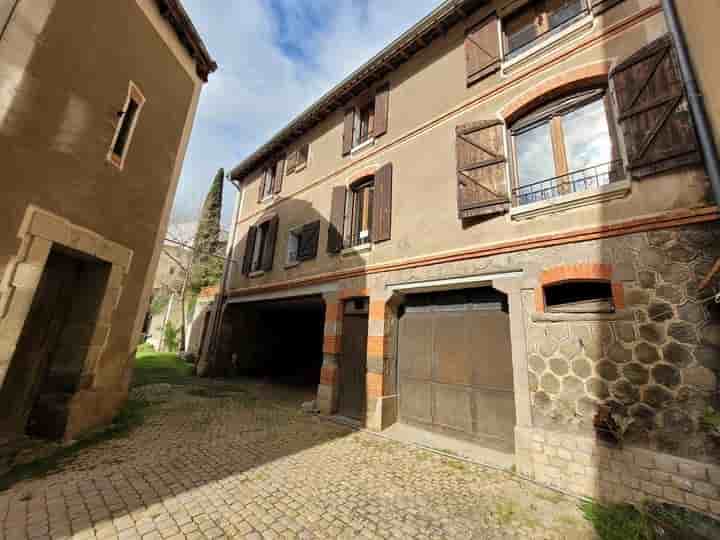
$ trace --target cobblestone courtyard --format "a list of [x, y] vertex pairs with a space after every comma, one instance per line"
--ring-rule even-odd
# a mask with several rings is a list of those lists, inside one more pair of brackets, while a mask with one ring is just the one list
[[159, 384], [134, 389], [132, 399], [150, 401], [146, 421], [126, 438], [113, 439], [83, 451], [63, 465], [62, 470], [46, 477], [21, 483], [0, 494], [0, 540], [35, 538], [149, 539], [154, 538], [476, 538], [584, 539], [593, 538], [577, 507], [577, 501], [522, 481], [510, 475], [398, 443], [298, 412], [298, 394], [248, 382], [217, 383], [195, 380], [179, 386]]

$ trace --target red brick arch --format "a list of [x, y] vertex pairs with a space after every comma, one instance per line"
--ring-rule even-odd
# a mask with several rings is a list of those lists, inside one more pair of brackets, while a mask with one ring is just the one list
[[536, 308], [539, 313], [544, 313], [546, 308], [545, 303], [544, 286], [575, 280], [601, 280], [610, 282], [612, 290], [614, 306], [618, 309], [625, 309], [624, 292], [624, 288], [621, 282], [612, 281], [613, 270], [611, 265], [607, 264], [591, 263], [579, 263], [572, 265], [563, 265], [544, 270], [540, 276], [540, 283], [535, 293]]
[[501, 109], [500, 114], [508, 124], [546, 102], [564, 93], [607, 82], [611, 65], [610, 61], [602, 61], [574, 68], [549, 78], [530, 88], [520, 96]]

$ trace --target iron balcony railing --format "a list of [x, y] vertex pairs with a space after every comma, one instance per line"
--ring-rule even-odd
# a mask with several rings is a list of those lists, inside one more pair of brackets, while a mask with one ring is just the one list
[[616, 160], [576, 171], [563, 175], [518, 187], [513, 190], [513, 205], [519, 206], [548, 200], [568, 194], [582, 192], [600, 187], [625, 178], [625, 173], [622, 160]]

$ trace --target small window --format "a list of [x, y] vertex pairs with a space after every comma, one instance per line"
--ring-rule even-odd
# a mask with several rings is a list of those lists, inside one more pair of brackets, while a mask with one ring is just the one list
[[277, 168], [275, 164], [267, 168], [265, 172], [265, 180], [263, 185], [262, 200], [266, 199], [272, 196], [274, 187], [276, 180], [276, 172]]
[[536, 0], [503, 20], [503, 27], [505, 39], [505, 53], [506, 57], [517, 55], [527, 50], [540, 40], [554, 32], [563, 29], [588, 13], [587, 0]]
[[256, 272], [262, 269], [262, 265], [265, 249], [266, 251], [269, 237], [270, 222], [266, 221], [257, 228], [250, 272]]
[[306, 167], [308, 162], [309, 156], [309, 145], [305, 143], [298, 151], [298, 155], [296, 167], [296, 170], [301, 170]]
[[367, 141], [372, 137], [374, 130], [375, 105], [373, 100], [361, 107], [359, 107], [355, 116], [355, 135], [354, 146], [360, 145]]
[[126, 159], [133, 134], [137, 124], [140, 112], [145, 102], [145, 98], [135, 84], [131, 82], [129, 88], [128, 95], [124, 106], [122, 110], [117, 112], [119, 120], [108, 157], [109, 161], [122, 170]]
[[361, 182], [352, 187], [350, 192], [351, 202], [351, 224], [350, 237], [352, 246], [362, 245], [370, 242], [372, 237], [372, 222], [374, 195], [374, 179], [370, 179]]
[[571, 281], [550, 285], [544, 287], [545, 304], [547, 312], [581, 313], [611, 313], [615, 312], [611, 282], [587, 280], [588, 281]]
[[288, 239], [287, 258], [287, 264], [293, 264], [299, 262], [298, 254], [302, 237], [302, 229], [298, 229], [296, 230], [290, 231]]

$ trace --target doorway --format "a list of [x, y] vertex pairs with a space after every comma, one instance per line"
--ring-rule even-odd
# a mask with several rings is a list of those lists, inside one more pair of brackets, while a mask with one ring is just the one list
[[342, 331], [342, 351], [339, 364], [339, 400], [338, 409], [340, 415], [357, 420], [364, 420], [366, 412], [366, 385], [368, 328], [369, 320], [368, 299], [356, 299], [345, 302]]
[[80, 387], [86, 359], [94, 332], [96, 321], [110, 274], [111, 265], [68, 248], [54, 246], [49, 254], [7, 374], [0, 391], [0, 408], [3, 412], [0, 422], [0, 433], [11, 435], [27, 434], [52, 439], [61, 438], [64, 434], [69, 412], [70, 399]]

